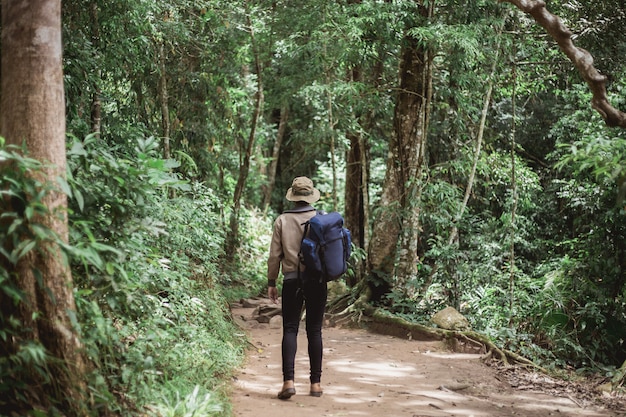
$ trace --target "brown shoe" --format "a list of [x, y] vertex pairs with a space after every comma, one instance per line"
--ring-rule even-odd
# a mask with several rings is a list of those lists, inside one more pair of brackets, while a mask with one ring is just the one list
[[317, 397], [321, 397], [323, 393], [323, 391], [319, 383], [313, 383], [315, 384], [311, 384], [310, 391], [310, 396]]
[[296, 392], [295, 388], [287, 388], [282, 390], [278, 393], [277, 398], [282, 400], [286, 400], [290, 398], [294, 395], [296, 394]]

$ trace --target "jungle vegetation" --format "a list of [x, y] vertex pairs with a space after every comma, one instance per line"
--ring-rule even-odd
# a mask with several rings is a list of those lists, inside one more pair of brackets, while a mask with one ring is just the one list
[[620, 57], [626, 56], [626, 15], [621, 1], [373, 0], [195, 0], [37, 0], [2, 2], [2, 83], [0, 109], [0, 410], [3, 415], [64, 416], [152, 415], [156, 416], [229, 415], [228, 379], [245, 354], [246, 339], [230, 318], [229, 303], [242, 297], [263, 295], [266, 290], [265, 263], [273, 219], [287, 207], [283, 195], [295, 176], [309, 175], [323, 194], [317, 208], [342, 212], [353, 235], [354, 253], [336, 305], [342, 314], [366, 306], [413, 323], [424, 323], [444, 306], [454, 306], [491, 342], [549, 369], [601, 374], [623, 387], [626, 356], [626, 69]]

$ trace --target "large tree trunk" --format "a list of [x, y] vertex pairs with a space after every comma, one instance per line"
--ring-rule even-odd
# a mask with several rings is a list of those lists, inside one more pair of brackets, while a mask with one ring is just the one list
[[[0, 122], [0, 132], [10, 144], [26, 144], [30, 156], [46, 164], [43, 174], [38, 178], [42, 183], [55, 181], [56, 177], [64, 177], [66, 170], [65, 139], [65, 110], [62, 63], [61, 20], [61, 0], [2, 0], [2, 36]], [[4, 315], [9, 309], [14, 317], [22, 321], [21, 335], [3, 341], [3, 353], [12, 354], [31, 341], [40, 343], [54, 359], [47, 364], [52, 381], [48, 381], [32, 370], [29, 381], [21, 381], [30, 385], [27, 400], [31, 408], [46, 407], [49, 399], [66, 415], [81, 415], [84, 363], [80, 355], [81, 345], [68, 315], [76, 309], [72, 289], [72, 280], [69, 267], [57, 244], [48, 238], [14, 264], [3, 262], [11, 278], [23, 293], [23, 301], [15, 304], [3, 294], [1, 301]], [[51, 191], [42, 198], [49, 211], [48, 215], [34, 216], [30, 222], [39, 223], [52, 230], [65, 242], [68, 237], [67, 210], [67, 196], [60, 191]]]
[[[348, 133], [347, 136], [350, 142], [350, 147], [347, 152], [346, 163], [345, 208], [344, 214], [345, 220], [345, 226], [351, 231], [352, 243], [358, 248], [365, 248], [368, 240], [368, 223], [367, 218], [368, 212], [367, 183], [363, 181], [367, 177], [366, 153], [365, 142], [362, 134], [356, 133]], [[352, 287], [362, 279], [364, 267], [360, 261], [355, 267], [355, 276], [347, 276], [347, 284]]]
[[[393, 286], [403, 286], [406, 281], [416, 275], [418, 262], [417, 248], [419, 208], [416, 204], [421, 190], [420, 183], [424, 160], [424, 151], [426, 143], [426, 132], [431, 84], [431, 74], [429, 54], [417, 40], [408, 35], [403, 38], [399, 71], [400, 79], [399, 92], [394, 113], [393, 133], [390, 140], [387, 167], [380, 204], [380, 209], [374, 225], [368, 253], [372, 278], [371, 297], [375, 300], [379, 298]], [[420, 12], [425, 18], [431, 12], [428, 8], [420, 6]]]
[[367, 223], [365, 219], [366, 212], [365, 208], [367, 203], [363, 179], [367, 171], [367, 167], [364, 163], [366, 159], [364, 155], [367, 151], [362, 135], [356, 132], [351, 132], [346, 134], [350, 142], [350, 147], [347, 152], [346, 165], [345, 208], [344, 214], [346, 227], [351, 231], [352, 241], [356, 247], [364, 248], [367, 238]]
[[[363, 134], [357, 131], [347, 131], [346, 136], [350, 143], [346, 156], [345, 208], [344, 214], [346, 227], [351, 231], [352, 241], [355, 247], [367, 250], [369, 239], [369, 190], [368, 186], [369, 170], [369, 145]], [[366, 272], [364, 263], [359, 261], [354, 267], [355, 275], [347, 277], [348, 286], [354, 286], [362, 279]], [[361, 66], [356, 66], [350, 73], [350, 82], [363, 82]], [[375, 66], [373, 78], [375, 84], [380, 73]], [[358, 122], [366, 126], [370, 124], [370, 120], [364, 118]]]

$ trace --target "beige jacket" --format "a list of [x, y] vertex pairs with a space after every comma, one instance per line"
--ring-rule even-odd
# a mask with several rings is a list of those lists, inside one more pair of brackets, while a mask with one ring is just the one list
[[[304, 231], [304, 224], [316, 214], [314, 207], [308, 206], [309, 211], [289, 212], [285, 212], [275, 219], [268, 261], [268, 269], [267, 276], [268, 280], [273, 280], [277, 279], [282, 262], [282, 273], [285, 279], [290, 279], [297, 278], [297, 271], [299, 263], [298, 256]], [[304, 208], [297, 208], [297, 210], [307, 210]]]

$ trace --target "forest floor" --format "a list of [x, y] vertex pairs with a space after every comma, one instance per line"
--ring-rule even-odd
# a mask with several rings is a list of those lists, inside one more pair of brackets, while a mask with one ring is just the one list
[[[475, 416], [523, 416], [527, 417], [564, 416], [626, 416], [626, 398], [599, 392], [592, 381], [580, 382], [565, 381], [522, 368], [487, 365], [479, 354], [454, 353], [445, 349], [441, 342], [410, 340], [372, 333], [362, 329], [325, 326], [323, 330], [324, 346], [324, 360], [322, 382], [324, 392], [321, 398], [309, 396], [308, 359], [306, 352], [306, 338], [303, 322], [299, 335], [296, 362], [296, 395], [283, 401], [276, 398], [282, 384], [281, 365], [281, 323], [259, 323], [255, 318], [255, 307], [247, 303], [231, 305], [233, 316], [247, 335], [250, 343], [246, 362], [233, 379], [231, 396], [234, 417], [296, 417], [351, 416], [376, 417]], [[257, 304], [269, 304], [269, 300], [250, 300]]]

